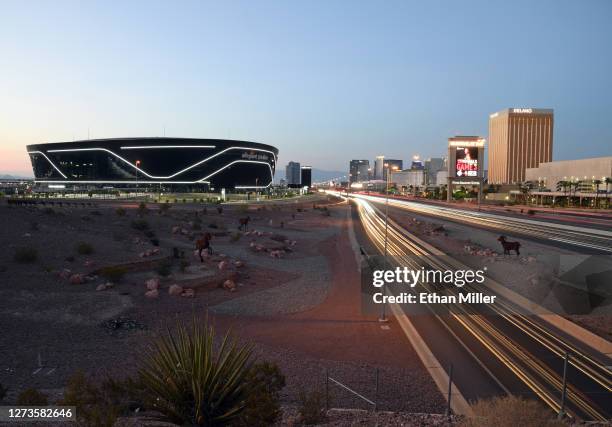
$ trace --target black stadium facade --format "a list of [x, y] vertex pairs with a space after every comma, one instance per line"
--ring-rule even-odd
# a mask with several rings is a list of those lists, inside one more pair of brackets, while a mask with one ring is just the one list
[[126, 186], [145, 184], [187, 184], [191, 186], [204, 186], [214, 189], [244, 189], [267, 188], [272, 184], [279, 149], [268, 145], [243, 141], [209, 139], [165, 138], [118, 138], [37, 144], [27, 146], [36, 182], [52, 185], [67, 184]]

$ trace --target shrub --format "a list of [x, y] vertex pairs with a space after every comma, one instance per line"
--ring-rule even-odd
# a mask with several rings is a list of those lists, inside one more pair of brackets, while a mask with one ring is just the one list
[[147, 205], [143, 202], [140, 202], [138, 206], [138, 213], [139, 215], [143, 215], [147, 213], [148, 211]]
[[159, 208], [160, 210], [160, 212], [165, 213], [171, 208], [171, 206], [168, 201], [167, 199], [165, 202], [166, 203], [161, 204]]
[[94, 427], [112, 427], [119, 415], [127, 415], [133, 396], [137, 395], [136, 388], [133, 382], [128, 379], [124, 383], [108, 378], [100, 382], [98, 386], [88, 379], [80, 370], [70, 378], [64, 392], [63, 398], [58, 404], [68, 406], [75, 406], [78, 420], [81, 424]]
[[238, 210], [240, 213], [244, 213], [248, 212], [249, 208], [250, 207], [246, 204], [241, 204], [240, 206], [239, 204]]
[[179, 266], [180, 266], [180, 270], [181, 272], [185, 272], [187, 267], [190, 265], [189, 261], [185, 260], [186, 259], [181, 259]]
[[323, 393], [315, 390], [308, 392], [301, 390], [299, 394], [299, 403], [298, 410], [303, 423], [309, 425], [322, 423], [326, 418], [325, 398]]
[[1, 383], [0, 386], [0, 402], [5, 398], [8, 391], [8, 388], [3, 387]]
[[36, 261], [38, 257], [38, 253], [36, 249], [31, 247], [20, 247], [15, 250], [14, 260], [19, 263], [32, 263]]
[[477, 401], [472, 407], [474, 413], [474, 417], [466, 418], [461, 425], [464, 427], [486, 427], [490, 426], [503, 427], [524, 426], [522, 427], [559, 426], [567, 425], [561, 421], [555, 421], [553, 413], [537, 401], [515, 396], [505, 396]]
[[276, 424], [281, 414], [279, 402], [279, 394], [281, 390], [285, 385], [285, 378], [276, 364], [265, 362], [260, 362], [253, 365], [249, 372], [247, 379], [249, 387], [249, 394], [246, 403], [245, 409], [236, 424], [244, 426], [263, 427]]
[[206, 320], [203, 324], [199, 319], [194, 318], [189, 326], [180, 322], [175, 332], [170, 330], [156, 342], [150, 351], [143, 366], [139, 371], [139, 380], [148, 406], [161, 413], [171, 421], [178, 424], [201, 425], [224, 425], [236, 419], [244, 408], [249, 392], [247, 377], [250, 371], [252, 350], [250, 346], [240, 346], [226, 334], [216, 352], [214, 348], [214, 330]]
[[93, 246], [86, 242], [78, 242], [76, 246], [76, 252], [81, 255], [87, 255], [91, 254], [95, 251], [94, 250]]
[[192, 228], [194, 230], [201, 230], [202, 227], [201, 227], [200, 223], [198, 223], [194, 222]]
[[110, 281], [115, 283], [119, 282], [124, 276], [127, 272], [127, 268], [120, 266], [109, 266], [103, 268], [99, 270], [99, 275]]
[[150, 243], [154, 246], [158, 247], [160, 243], [158, 238], [151, 238], [150, 241]]
[[149, 225], [147, 221], [143, 219], [136, 219], [132, 221], [131, 226], [135, 229], [141, 231], [147, 230], [149, 227]]
[[160, 276], [165, 277], [169, 276], [171, 273], [172, 269], [172, 265], [170, 261], [166, 260], [165, 260], [158, 264], [158, 265], [155, 269], [155, 270]]
[[126, 210], [124, 208], [120, 207], [118, 207], [117, 209], [116, 207], [115, 213], [119, 216], [125, 216], [126, 214]]
[[527, 214], [532, 216], [536, 214], [535, 210], [529, 209], [527, 212]]
[[146, 230], [145, 229], [144, 234], [147, 238], [151, 238], [155, 237], [155, 235], [154, 231], [150, 230]]
[[47, 396], [43, 393], [33, 388], [30, 388], [25, 390], [18, 395], [16, 403], [21, 406], [48, 406], [48, 400]]
[[242, 236], [242, 234], [238, 232], [233, 232], [230, 238], [231, 243], [232, 242], [236, 242], [239, 241]]

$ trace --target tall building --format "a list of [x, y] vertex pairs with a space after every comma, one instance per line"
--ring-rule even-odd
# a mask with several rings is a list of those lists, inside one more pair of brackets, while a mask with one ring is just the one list
[[312, 167], [310, 166], [302, 166], [301, 169], [301, 186], [311, 188], [312, 186]]
[[389, 170], [396, 170], [398, 171], [403, 169], [403, 162], [402, 160], [394, 159], [385, 159], [383, 166], [383, 172], [382, 179], [385, 180], [387, 179], [387, 174]]
[[349, 168], [349, 181], [352, 185], [353, 182], [360, 182], [369, 180], [369, 160], [351, 160]]
[[385, 161], [384, 156], [380, 155], [382, 156], [377, 156], [374, 163], [374, 170], [373, 179], [378, 180], [383, 180], [384, 166]]
[[286, 174], [287, 186], [291, 188], [297, 188], [301, 186], [301, 167], [299, 162], [290, 161], [286, 167]]
[[446, 169], [446, 163], [444, 158], [430, 158], [425, 161], [424, 165], [425, 173], [425, 185], [438, 185], [437, 178], [437, 174], [438, 172]]
[[488, 177], [488, 182], [492, 184], [506, 184], [524, 182], [526, 169], [538, 167], [540, 163], [550, 162], [552, 158], [553, 140], [553, 109], [510, 108], [491, 114], [489, 121]]

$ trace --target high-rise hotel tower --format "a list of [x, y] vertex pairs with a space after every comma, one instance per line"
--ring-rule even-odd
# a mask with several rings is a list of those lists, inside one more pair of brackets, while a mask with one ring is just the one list
[[541, 163], [552, 161], [553, 137], [553, 109], [517, 108], [510, 108], [491, 114], [489, 121], [488, 178], [489, 184], [510, 184], [523, 182], [525, 178], [525, 172], [527, 168], [536, 168]]

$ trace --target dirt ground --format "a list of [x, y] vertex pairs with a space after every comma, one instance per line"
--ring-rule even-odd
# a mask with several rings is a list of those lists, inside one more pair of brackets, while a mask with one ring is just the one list
[[[310, 200], [302, 204], [252, 205], [248, 211], [240, 205], [225, 205], [221, 214], [215, 206], [174, 205], [164, 214], [152, 205], [141, 212], [134, 203], [121, 206], [79, 204], [29, 207], [0, 205], [0, 243], [4, 249], [0, 255], [0, 384], [9, 388], [8, 404], [25, 388], [34, 387], [45, 391], [53, 400], [60, 396], [67, 379], [79, 369], [93, 376], [123, 376], [135, 373], [149, 342], [169, 324], [207, 314], [220, 333], [230, 330], [241, 339], [253, 343], [258, 357], [278, 363], [288, 381], [282, 395], [283, 403], [296, 404], [299, 391], [323, 387], [326, 373], [371, 398], [376, 396], [380, 409], [435, 413], [444, 411], [444, 401], [398, 326], [391, 323], [384, 330], [375, 318], [364, 317], [360, 311], [360, 280], [355, 258], [347, 238], [347, 207], [332, 200]], [[213, 254], [202, 261], [194, 254], [195, 242], [205, 231], [212, 234]], [[367, 404], [359, 402], [339, 388], [332, 391], [334, 406], [367, 408]], [[248, 231], [238, 230], [239, 218], [250, 218]], [[123, 278], [112, 277], [108, 267], [122, 267]], [[182, 293], [173, 296], [168, 293], [172, 285], [180, 285]], [[36, 259], [30, 260], [22, 254], [36, 250]], [[377, 397], [375, 383], [376, 369], [379, 374], [379, 388]]]

